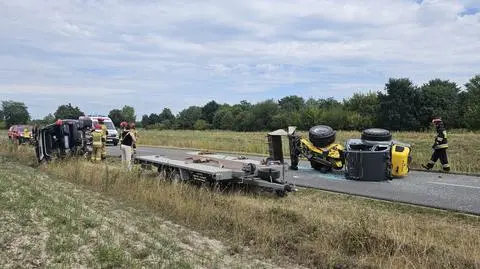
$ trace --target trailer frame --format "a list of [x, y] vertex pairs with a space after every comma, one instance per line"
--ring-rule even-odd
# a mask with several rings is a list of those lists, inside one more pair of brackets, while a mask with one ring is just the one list
[[[133, 161], [145, 169], [152, 169], [154, 166], [162, 176], [175, 182], [199, 182], [211, 185], [230, 184], [248, 185], [257, 187], [275, 192], [280, 197], [284, 197], [290, 192], [296, 191], [295, 185], [285, 181], [285, 165], [274, 162], [250, 160], [245, 158], [236, 158], [219, 154], [211, 155], [213, 157], [207, 161], [196, 163], [194, 156], [201, 157], [201, 152], [191, 152], [187, 154], [192, 157], [187, 157], [183, 160], [179, 160], [165, 157], [158, 155], [135, 156]], [[237, 168], [227, 168], [223, 166], [219, 160], [225, 160], [238, 166]]]

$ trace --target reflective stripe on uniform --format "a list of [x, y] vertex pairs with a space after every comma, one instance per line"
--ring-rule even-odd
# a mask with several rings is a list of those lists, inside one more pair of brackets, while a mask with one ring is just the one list
[[448, 164], [443, 164], [442, 166], [443, 168], [447, 168], [451, 166], [447, 163]]
[[438, 144], [440, 145], [437, 145], [436, 144], [435, 149], [439, 149], [448, 148], [448, 144]]

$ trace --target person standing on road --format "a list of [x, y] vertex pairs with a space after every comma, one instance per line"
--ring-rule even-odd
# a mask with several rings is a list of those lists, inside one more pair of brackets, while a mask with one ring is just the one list
[[436, 128], [437, 134], [435, 138], [435, 141], [432, 147], [434, 151], [430, 159], [426, 165], [422, 164], [422, 167], [428, 170], [431, 170], [435, 164], [439, 159], [442, 165], [443, 171], [448, 172], [450, 171], [450, 166], [448, 161], [447, 150], [448, 147], [447, 134], [443, 121], [439, 118], [432, 119], [432, 122]]
[[138, 134], [136, 128], [135, 123], [131, 123], [130, 125], [131, 129], [131, 131], [135, 139], [135, 141], [132, 146], [133, 151], [133, 155], [136, 155], [136, 143], [138, 136]]
[[106, 143], [108, 132], [107, 126], [104, 123], [104, 119], [99, 117], [98, 122], [101, 127], [102, 135], [102, 145], [101, 156], [102, 160], [106, 159], [107, 154], [106, 149]]
[[[127, 127], [128, 123], [124, 121], [123, 120], [120, 124], [120, 133], [121, 135], [126, 129], [126, 125]], [[122, 140], [122, 136], [120, 135], [119, 141], [120, 145], [121, 148]]]
[[121, 144], [122, 160], [122, 164], [127, 166], [128, 170], [132, 170], [132, 147], [136, 140], [134, 135], [130, 129], [130, 126], [127, 125], [121, 136], [122, 140]]
[[92, 155], [92, 161], [101, 161], [102, 159], [102, 147], [104, 143], [103, 142], [103, 135], [101, 127], [98, 123], [95, 126], [95, 130], [92, 134], [92, 146], [93, 150]]

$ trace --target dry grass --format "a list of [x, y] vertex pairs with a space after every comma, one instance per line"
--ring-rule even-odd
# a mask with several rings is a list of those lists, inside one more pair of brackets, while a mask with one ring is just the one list
[[[56, 172], [50, 170], [59, 168], [54, 166], [44, 169], [53, 172], [48, 174], [22, 164], [0, 155], [0, 268], [186, 268], [281, 268], [274, 264], [243, 255], [230, 255], [231, 251], [229, 247], [216, 240], [202, 236], [196, 232], [161, 218], [158, 213], [148, 209], [135, 207], [121, 199], [126, 196], [108, 197], [83, 187], [77, 182], [69, 182], [63, 178], [50, 176]], [[85, 165], [78, 165], [83, 169], [94, 169]]]
[[[169, 130], [165, 131], [141, 130], [139, 133], [140, 136], [139, 143], [145, 145], [203, 149], [246, 153], [267, 154], [267, 146], [266, 133], [262, 132], [251, 132], [247, 133], [220, 131], [175, 131]], [[450, 147], [448, 151], [449, 157], [453, 172], [480, 173], [480, 155], [477, 151], [480, 146], [480, 134], [471, 132], [449, 131], [449, 143]], [[435, 133], [405, 132], [395, 132], [393, 135], [394, 139], [409, 143], [413, 146], [413, 159], [412, 168], [421, 168], [421, 164], [427, 162], [432, 153], [431, 147]], [[337, 134], [337, 143], [344, 143], [347, 139], [360, 137], [360, 132], [340, 131]], [[288, 155], [288, 144], [284, 143], [285, 154]], [[301, 134], [308, 136], [307, 132]]]
[[[478, 218], [457, 214], [342, 195], [310, 190], [305, 190], [281, 199], [247, 192], [223, 194], [187, 185], [173, 185], [157, 178], [153, 174], [136, 172], [126, 173], [115, 166], [95, 165], [79, 160], [71, 160], [67, 162], [52, 163], [39, 168], [48, 174], [114, 197], [134, 203], [136, 207], [148, 209], [163, 217], [212, 237], [229, 243], [231, 253], [249, 254], [253, 253], [283, 262], [289, 261], [317, 268], [330, 268], [342, 266], [355, 268], [480, 268], [480, 223]], [[9, 152], [4, 145], [0, 152], [30, 164], [31, 153], [21, 147], [16, 151]]]

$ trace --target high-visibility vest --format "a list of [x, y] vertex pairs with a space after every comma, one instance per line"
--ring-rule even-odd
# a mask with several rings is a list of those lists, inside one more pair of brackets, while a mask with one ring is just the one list
[[439, 149], [448, 148], [447, 133], [447, 132], [444, 127], [440, 127], [438, 128], [437, 129], [437, 134], [435, 138], [434, 148], [437, 149]]
[[93, 146], [97, 147], [101, 147], [102, 145], [102, 141], [103, 133], [101, 131], [97, 131], [96, 129], [96, 131], [92, 133], [93, 142]]
[[101, 125], [102, 135], [105, 140], [107, 137], [107, 128], [105, 124], [101, 124], [100, 127]]

